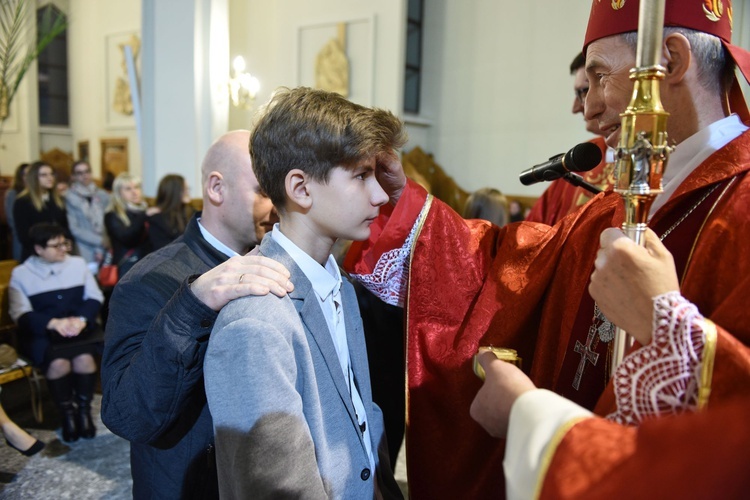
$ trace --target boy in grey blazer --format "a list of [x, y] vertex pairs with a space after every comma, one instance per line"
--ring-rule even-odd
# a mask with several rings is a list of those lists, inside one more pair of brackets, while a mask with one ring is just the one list
[[388, 198], [376, 179], [377, 161], [406, 143], [402, 122], [389, 112], [355, 105], [337, 94], [304, 88], [280, 91], [273, 97], [251, 136], [250, 149], [254, 171], [264, 193], [269, 196], [279, 213], [280, 221], [261, 243], [260, 253], [287, 266], [296, 289], [285, 298], [273, 296], [240, 298], [226, 305], [215, 322], [204, 364], [206, 391], [215, 431], [220, 494], [227, 498], [401, 498], [388, 457], [381, 410], [373, 402], [362, 325], [353, 288], [341, 275], [330, 250], [337, 239], [362, 240], [369, 236], [371, 224]]

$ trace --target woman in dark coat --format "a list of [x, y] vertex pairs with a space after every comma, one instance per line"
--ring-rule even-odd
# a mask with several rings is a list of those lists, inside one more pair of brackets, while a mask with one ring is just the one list
[[112, 252], [112, 262], [118, 266], [119, 277], [123, 276], [136, 262], [150, 251], [150, 244], [148, 238], [148, 229], [147, 218], [154, 210], [148, 208], [142, 197], [140, 181], [129, 173], [125, 172], [118, 175], [113, 184], [113, 190], [108, 209], [104, 217], [104, 221]]
[[194, 211], [190, 203], [190, 193], [188, 185], [182, 176], [175, 174], [168, 174], [160, 181], [157, 192], [156, 207], [159, 211], [149, 217], [149, 239], [153, 251], [170, 243], [183, 233]]
[[17, 236], [22, 245], [21, 262], [35, 253], [29, 235], [29, 229], [37, 223], [57, 224], [63, 228], [66, 238], [71, 238], [68, 226], [67, 214], [64, 201], [56, 189], [56, 177], [54, 169], [50, 166], [42, 162], [35, 162], [28, 168], [25, 178], [26, 186], [13, 204], [13, 217]]

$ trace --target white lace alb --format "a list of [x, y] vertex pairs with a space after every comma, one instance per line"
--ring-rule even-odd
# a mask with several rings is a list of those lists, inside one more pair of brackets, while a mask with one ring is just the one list
[[607, 416], [608, 420], [627, 425], [638, 425], [646, 418], [696, 411], [701, 378], [703, 348], [705, 344], [704, 328], [706, 323], [696, 306], [681, 296], [679, 292], [670, 292], [654, 298], [653, 339], [651, 343], [627, 355], [616, 370], [614, 383], [617, 411]]

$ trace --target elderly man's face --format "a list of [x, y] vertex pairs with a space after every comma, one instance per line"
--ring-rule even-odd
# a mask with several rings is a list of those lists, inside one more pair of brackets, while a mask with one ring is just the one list
[[633, 50], [617, 36], [612, 36], [592, 42], [588, 47], [586, 58], [586, 75], [589, 81], [589, 90], [586, 98], [584, 115], [586, 120], [591, 120], [596, 122], [609, 147], [617, 148], [620, 136], [620, 126], [621, 122], [620, 113], [624, 112], [630, 100], [633, 90], [633, 83], [629, 78], [629, 70], [635, 66], [635, 55]]

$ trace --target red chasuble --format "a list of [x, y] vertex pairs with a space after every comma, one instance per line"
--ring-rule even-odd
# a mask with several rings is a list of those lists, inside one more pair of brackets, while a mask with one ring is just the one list
[[[541, 222], [551, 226], [568, 214], [577, 210], [595, 195], [582, 187], [577, 187], [562, 179], [553, 181], [534, 205], [525, 220], [533, 222]], [[596, 137], [589, 142], [597, 145], [602, 153], [602, 160], [594, 169], [580, 174], [585, 181], [604, 191], [611, 189], [614, 184], [614, 165], [606, 163], [607, 145], [602, 137]]]
[[720, 499], [747, 498], [750, 485], [750, 427], [747, 423], [750, 406], [750, 399], [745, 397], [738, 400], [713, 406], [704, 412], [647, 421], [637, 428], [624, 426], [600, 419], [586, 419], [567, 432], [555, 451], [546, 473], [540, 495], [541, 499], [574, 499], [605, 498], [609, 500], [641, 498], [713, 498]]
[[[606, 387], [608, 344], [587, 339], [595, 307], [586, 290], [603, 228], [620, 226], [624, 215], [620, 196], [612, 192], [602, 194], [552, 227], [525, 222], [498, 228], [480, 221], [466, 221], [438, 200], [432, 200], [412, 249], [407, 300], [407, 461], [410, 496], [417, 499], [464, 498], [503, 498], [505, 493], [502, 463], [504, 443], [489, 437], [469, 416], [469, 406], [481, 383], [472, 373], [471, 359], [480, 345], [516, 348], [523, 359], [523, 367], [537, 386], [554, 390], [591, 409]], [[719, 334], [710, 405], [750, 388], [750, 306], [750, 259], [743, 253], [750, 248], [750, 179], [745, 175], [750, 166], [750, 132], [745, 133], [709, 158], [691, 174], [668, 203], [656, 213], [651, 224], [659, 235], [670, 232], [663, 241], [676, 257], [682, 294], [718, 326]], [[353, 245], [345, 267], [354, 274], [371, 274], [381, 254], [403, 245], [423, 206], [428, 194], [411, 183], [393, 211], [384, 211], [369, 241]], [[600, 411], [610, 411], [611, 388], [600, 401]], [[579, 368], [583, 367], [577, 390], [573, 385]]]

